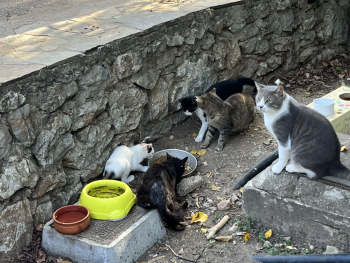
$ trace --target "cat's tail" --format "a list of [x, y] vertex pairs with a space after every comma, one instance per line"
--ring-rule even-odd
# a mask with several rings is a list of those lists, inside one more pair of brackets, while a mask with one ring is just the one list
[[333, 176], [344, 179], [350, 180], [350, 170], [342, 164], [339, 161], [339, 163], [335, 168], [331, 169], [330, 174], [332, 176]]

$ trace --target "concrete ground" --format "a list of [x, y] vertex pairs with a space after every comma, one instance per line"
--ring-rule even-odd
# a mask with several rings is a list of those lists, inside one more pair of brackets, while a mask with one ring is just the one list
[[94, 12], [113, 7], [115, 7], [128, 0], [0, 0], [0, 38], [21, 33], [38, 28], [50, 25], [57, 22], [81, 16], [90, 14]]

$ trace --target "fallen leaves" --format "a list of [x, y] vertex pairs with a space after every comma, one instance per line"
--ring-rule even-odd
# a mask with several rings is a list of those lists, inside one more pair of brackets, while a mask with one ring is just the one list
[[206, 177], [210, 177], [212, 175], [210, 173], [206, 173]]
[[197, 154], [198, 156], [202, 156], [206, 154], [206, 150], [204, 149], [202, 149], [198, 151]]
[[182, 247], [178, 252], [179, 255], [180, 253], [180, 255], [184, 253], [184, 251]]
[[243, 236], [244, 243], [245, 241], [247, 243], [250, 237], [250, 233], [248, 232], [246, 232]]
[[199, 204], [199, 200], [198, 195], [195, 199], [196, 204], [198, 208], [200, 208]]
[[207, 161], [204, 161], [203, 164], [204, 166], [208, 166], [208, 165]]
[[203, 222], [207, 221], [208, 217], [208, 215], [202, 212], [197, 212], [193, 217], [192, 215], [191, 223], [202, 222]]
[[190, 153], [194, 155], [197, 154], [198, 151], [196, 150], [192, 150]]
[[348, 147], [346, 146], [342, 146], [341, 148], [341, 152], [348, 151]]
[[224, 242], [228, 242], [232, 240], [233, 236], [232, 238], [232, 235], [228, 235], [230, 236], [221, 236], [215, 237], [215, 240]]
[[216, 191], [220, 191], [218, 187], [217, 186], [213, 184], [212, 187], [211, 185], [212, 190]]
[[193, 133], [192, 135], [193, 137], [197, 137], [199, 135], [197, 133]]
[[265, 234], [265, 238], [267, 239], [271, 237], [272, 235], [272, 229], [268, 230]]
[[268, 139], [263, 142], [263, 144], [268, 146], [269, 145], [271, 144], [272, 140], [271, 138]]
[[172, 134], [169, 138], [169, 140], [172, 140], [174, 137]]
[[205, 232], [206, 234], [208, 230], [206, 229], [201, 228], [201, 233], [205, 234]]

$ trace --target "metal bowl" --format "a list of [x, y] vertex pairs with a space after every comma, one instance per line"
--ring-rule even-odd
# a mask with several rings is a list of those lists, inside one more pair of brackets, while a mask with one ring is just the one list
[[193, 155], [188, 152], [182, 150], [176, 149], [165, 149], [167, 150], [163, 150], [156, 152], [152, 158], [148, 160], [148, 166], [150, 167], [158, 158], [162, 156], [166, 156], [167, 152], [170, 155], [183, 159], [183, 158], [188, 157], [188, 158], [187, 162], [192, 166], [193, 170], [189, 173], [183, 176], [188, 176], [192, 174], [195, 170], [197, 166], [197, 160]]

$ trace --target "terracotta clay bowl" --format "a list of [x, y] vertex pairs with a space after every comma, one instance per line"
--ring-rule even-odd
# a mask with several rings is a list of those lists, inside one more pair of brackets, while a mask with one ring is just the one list
[[53, 215], [54, 225], [55, 229], [59, 232], [63, 234], [76, 234], [81, 232], [85, 230], [89, 226], [90, 222], [90, 212], [86, 207], [78, 205], [68, 205], [70, 206], [65, 206], [55, 211]]

